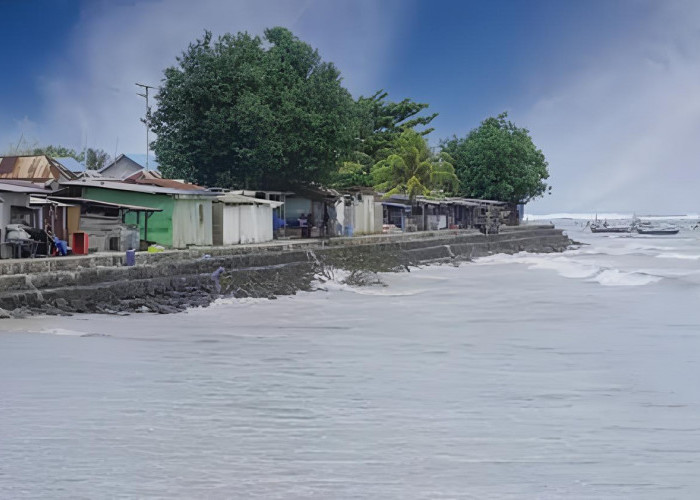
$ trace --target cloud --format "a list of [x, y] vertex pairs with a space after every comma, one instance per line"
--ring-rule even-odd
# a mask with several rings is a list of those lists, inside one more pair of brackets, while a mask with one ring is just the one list
[[280, 25], [290, 28], [296, 35], [318, 49], [323, 59], [335, 62], [344, 76], [344, 84], [355, 94], [372, 92], [381, 82], [384, 68], [394, 45], [393, 28], [382, 24], [383, 12], [397, 8], [398, 0], [378, 4], [372, 1], [268, 0], [240, 2], [170, 0], [87, 4], [76, 27], [67, 64], [57, 67], [40, 85], [45, 107], [42, 118], [41, 140], [80, 148], [86, 143], [111, 152], [139, 152], [145, 150], [145, 126], [139, 121], [145, 111], [145, 102], [137, 93], [136, 82], [157, 86], [161, 79], [163, 69], [174, 64], [177, 56], [207, 29], [216, 34], [243, 31], [261, 35], [264, 28]]
[[697, 188], [700, 184], [700, 158], [697, 147], [700, 136], [700, 53], [700, 7], [695, 3], [657, 2], [641, 28], [632, 37], [620, 32], [621, 39], [617, 44], [607, 46], [586, 57], [587, 63], [581, 65], [529, 106], [519, 110], [518, 115], [531, 131], [536, 144], [543, 150], [549, 161], [553, 194], [532, 204], [529, 208], [534, 214], [552, 211], [587, 211], [591, 210], [677, 212], [697, 211]]

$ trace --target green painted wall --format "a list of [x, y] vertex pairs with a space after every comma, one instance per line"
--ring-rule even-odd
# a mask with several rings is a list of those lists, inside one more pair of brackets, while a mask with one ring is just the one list
[[[83, 187], [83, 198], [108, 202], [135, 205], [162, 209], [164, 211], [153, 213], [148, 220], [148, 240], [166, 247], [172, 247], [173, 239], [173, 230], [172, 217], [175, 200], [169, 195], [153, 194], [89, 187]], [[126, 224], [137, 224], [137, 216], [134, 212], [126, 215]], [[144, 213], [140, 217], [140, 225], [141, 239], [145, 239], [144, 232]]]

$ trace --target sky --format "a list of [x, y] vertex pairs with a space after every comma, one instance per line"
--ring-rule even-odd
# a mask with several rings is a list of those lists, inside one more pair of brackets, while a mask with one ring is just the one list
[[506, 111], [517, 125], [526, 128], [549, 162], [551, 194], [528, 205], [528, 213], [615, 211], [666, 214], [699, 213], [700, 205], [700, 2], [673, 0], [509, 0], [249, 0], [0, 0], [5, 37], [0, 52], [4, 75], [0, 80], [0, 153], [20, 143], [32, 145], [58, 144], [78, 149], [96, 147], [114, 153], [145, 153], [146, 139], [142, 117], [146, 108], [135, 82], [158, 86], [165, 68], [176, 64], [176, 57], [206, 30], [219, 34], [242, 31], [260, 35], [266, 27], [285, 26], [340, 69], [344, 84], [356, 98], [384, 88], [395, 101], [407, 97], [430, 104], [430, 111], [438, 113], [429, 142], [436, 147], [441, 139], [465, 135], [485, 118]]

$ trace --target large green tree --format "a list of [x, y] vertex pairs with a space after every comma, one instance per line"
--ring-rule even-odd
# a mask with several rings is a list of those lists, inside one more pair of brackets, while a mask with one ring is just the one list
[[384, 192], [388, 196], [396, 194], [407, 194], [412, 201], [417, 195], [427, 195], [438, 191], [447, 194], [454, 193], [458, 188], [459, 183], [452, 165], [450, 156], [446, 153], [434, 154], [429, 147], [424, 137], [413, 129], [409, 129], [400, 134], [386, 150], [388, 154], [384, 159], [376, 163], [372, 169], [372, 177], [374, 186], [377, 191]]
[[425, 136], [431, 132], [434, 128], [426, 128], [438, 114], [434, 113], [426, 115], [421, 114], [429, 105], [425, 103], [419, 103], [407, 98], [399, 102], [389, 101], [387, 92], [381, 90], [369, 97], [360, 97], [357, 101], [357, 111], [361, 125], [359, 129], [358, 140], [352, 153], [342, 164], [335, 180], [335, 185], [339, 187], [360, 186], [372, 186], [371, 169], [376, 162], [386, 158], [398, 137], [406, 130], [413, 129]]
[[341, 84], [340, 73], [332, 63], [322, 61], [317, 51], [284, 28], [266, 29], [262, 39], [245, 33], [227, 34], [213, 41], [209, 32], [188, 47], [178, 59], [178, 65], [165, 70], [165, 79], [156, 97], [158, 109], [149, 115], [149, 124], [158, 137], [152, 144], [164, 175], [212, 186], [247, 188], [273, 188], [312, 182], [326, 183], [336, 172], [341, 160], [349, 155], [358, 136], [359, 122], [357, 108], [350, 94]]
[[460, 181], [460, 194], [467, 197], [499, 200], [515, 204], [524, 203], [543, 195], [552, 189], [545, 181], [549, 176], [547, 162], [543, 153], [534, 144], [527, 129], [518, 127], [507, 119], [507, 113], [503, 113], [495, 117], [490, 117], [483, 121], [479, 127], [473, 130], [464, 138], [454, 138], [441, 143], [442, 151], [449, 154], [454, 160], [454, 166]]

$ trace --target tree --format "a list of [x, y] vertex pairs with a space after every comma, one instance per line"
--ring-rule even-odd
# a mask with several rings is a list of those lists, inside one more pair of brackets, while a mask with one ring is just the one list
[[[395, 140], [406, 130], [427, 126], [439, 113], [435, 113], [425, 116], [417, 116], [430, 105], [423, 103], [418, 103], [409, 98], [404, 99], [399, 102], [387, 101], [388, 93], [382, 90], [369, 97], [360, 97], [357, 101], [357, 110], [361, 124], [355, 149], [341, 166], [334, 184], [338, 187], [363, 186], [372, 186], [371, 168], [374, 164], [387, 156]], [[427, 128], [419, 132], [424, 137], [434, 129]]]
[[81, 163], [85, 162], [87, 168], [96, 170], [101, 168], [107, 164], [111, 158], [108, 153], [101, 149], [88, 148], [82, 152], [78, 152], [74, 149], [62, 146], [57, 146], [51, 145], [40, 147], [35, 144], [33, 145], [22, 145], [12, 146], [6, 155], [46, 155], [53, 158], [61, 158], [70, 157]]
[[350, 94], [341, 84], [340, 73], [332, 63], [322, 61], [317, 51], [284, 28], [265, 29], [263, 40], [245, 33], [227, 34], [213, 41], [209, 32], [188, 47], [178, 59], [178, 66], [166, 69], [164, 81], [156, 97], [158, 109], [148, 115], [149, 125], [158, 136], [153, 145], [164, 175], [212, 186], [247, 188], [281, 188], [296, 184], [328, 181], [337, 170], [341, 159], [349, 155], [357, 138], [359, 122], [355, 104]]
[[545, 181], [549, 176], [545, 157], [541, 150], [536, 148], [527, 129], [517, 127], [507, 119], [507, 112], [494, 117], [490, 117], [483, 121], [479, 127], [473, 130], [464, 138], [454, 138], [441, 143], [442, 151], [449, 154], [454, 160], [454, 166], [460, 181], [460, 194], [466, 197], [498, 200], [516, 204], [525, 203], [552, 190]]
[[98, 149], [88, 148], [85, 153], [85, 164], [87, 169], [94, 170], [98, 170], [102, 168], [109, 162], [111, 158], [109, 154], [102, 149]]
[[50, 145], [42, 147], [36, 147], [26, 154], [37, 155], [46, 155], [55, 158], [71, 157], [75, 159], [79, 162], [82, 162], [84, 158], [84, 154], [82, 152], [78, 152], [73, 149], [62, 146], [57, 146]]
[[[360, 97], [357, 102], [365, 124], [361, 130], [361, 151], [371, 157], [376, 161], [380, 160], [384, 151], [392, 147], [395, 140], [406, 130], [428, 125], [439, 113], [435, 113], [425, 116], [416, 116], [430, 105], [423, 103], [418, 103], [409, 98], [404, 99], [399, 102], [386, 101], [388, 93], [381, 90], [370, 97]], [[426, 136], [433, 131], [432, 127], [419, 132], [421, 136]]]
[[414, 130], [408, 128], [396, 139], [390, 149], [390, 154], [384, 159], [376, 163], [371, 170], [375, 189], [389, 196], [396, 194], [407, 194], [411, 200], [420, 195], [426, 195], [438, 190], [449, 193], [455, 192], [458, 188], [458, 181], [449, 155], [445, 153], [434, 155], [423, 136]]

